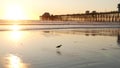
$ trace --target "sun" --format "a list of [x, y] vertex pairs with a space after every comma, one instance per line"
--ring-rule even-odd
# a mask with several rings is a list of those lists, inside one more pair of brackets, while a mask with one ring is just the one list
[[9, 5], [4, 9], [6, 9], [5, 12], [5, 19], [14, 20], [19, 20], [26, 19], [26, 16], [24, 10], [21, 6], [16, 4], [11, 4], [13, 5]]

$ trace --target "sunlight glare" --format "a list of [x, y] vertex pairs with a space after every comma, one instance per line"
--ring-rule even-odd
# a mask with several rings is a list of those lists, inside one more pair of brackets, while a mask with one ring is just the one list
[[11, 34], [12, 39], [15, 41], [16, 39], [16, 41], [20, 39], [21, 37], [21, 32], [19, 31], [13, 31]]
[[12, 30], [10, 33], [11, 38], [15, 41], [19, 40], [21, 38], [22, 34], [20, 30], [21, 29], [20, 25], [13, 25], [9, 27], [10, 29], [11, 30]]
[[23, 9], [20, 5], [14, 4], [10, 5], [9, 4], [6, 8], [5, 13], [5, 19], [13, 20], [17, 20], [26, 19], [25, 13]]
[[10, 62], [11, 68], [19, 68], [20, 66], [20, 58], [16, 56], [12, 55], [10, 57]]
[[27, 65], [26, 64], [22, 62], [21, 58], [18, 57], [18, 56], [11, 54], [7, 57], [8, 61], [7, 60], [8, 63], [7, 68], [27, 68]]
[[10, 26], [10, 29], [14, 31], [17, 31], [21, 29], [19, 25], [12, 25], [14, 26]]

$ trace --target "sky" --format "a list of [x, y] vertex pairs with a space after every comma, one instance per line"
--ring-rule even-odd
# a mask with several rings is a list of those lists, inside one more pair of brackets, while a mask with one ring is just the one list
[[95, 11], [94, 10], [98, 12], [111, 11], [117, 11], [117, 4], [120, 3], [120, 0], [0, 0], [0, 19], [25, 19], [38, 20], [40, 15], [41, 15], [45, 12], [49, 12], [49, 13], [54, 15], [67, 14], [82, 13], [83, 13], [87, 10], [91, 11]]

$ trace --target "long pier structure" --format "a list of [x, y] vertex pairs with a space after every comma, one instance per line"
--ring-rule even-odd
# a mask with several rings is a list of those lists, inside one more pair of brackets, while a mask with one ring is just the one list
[[78, 14], [73, 14], [59, 15], [50, 15], [48, 12], [44, 13], [41, 17], [40, 15], [40, 20], [47, 21], [45, 20], [50, 21], [72, 21], [87, 22], [120, 22], [120, 4], [118, 4], [118, 11], [103, 12], [99, 12], [93, 11], [91, 13], [88, 11], [84, 12], [86, 13]]

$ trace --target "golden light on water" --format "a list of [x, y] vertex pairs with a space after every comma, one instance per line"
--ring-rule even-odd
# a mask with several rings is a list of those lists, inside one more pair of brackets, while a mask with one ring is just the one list
[[17, 24], [13, 24], [15, 25], [10, 25], [6, 28], [10, 31], [8, 31], [5, 33], [6, 37], [10, 42], [11, 43], [15, 43], [16, 46], [19, 46], [17, 44], [21, 42], [21, 41], [25, 39], [28, 34], [28, 32], [24, 31], [21, 30], [25, 27]]
[[13, 31], [18, 31], [22, 28], [18, 25], [13, 25], [9, 27], [11, 28], [10, 29]]
[[28, 68], [27, 64], [23, 63], [20, 57], [17, 56], [12, 54], [9, 54], [6, 58], [7, 61], [4, 62], [8, 63], [4, 66], [7, 68]]
[[11, 68], [17, 68], [21, 67], [21, 61], [19, 57], [12, 55], [11, 54], [9, 59], [10, 67]]
[[10, 30], [11, 30], [10, 34], [11, 38], [15, 41], [15, 40], [19, 40], [21, 38], [22, 34], [20, 30], [22, 28], [18, 25], [12, 25], [11, 27], [10, 25]]
[[10, 35], [13, 40], [16, 41], [20, 40], [21, 36], [22, 38], [22, 33], [19, 31], [12, 31]]

